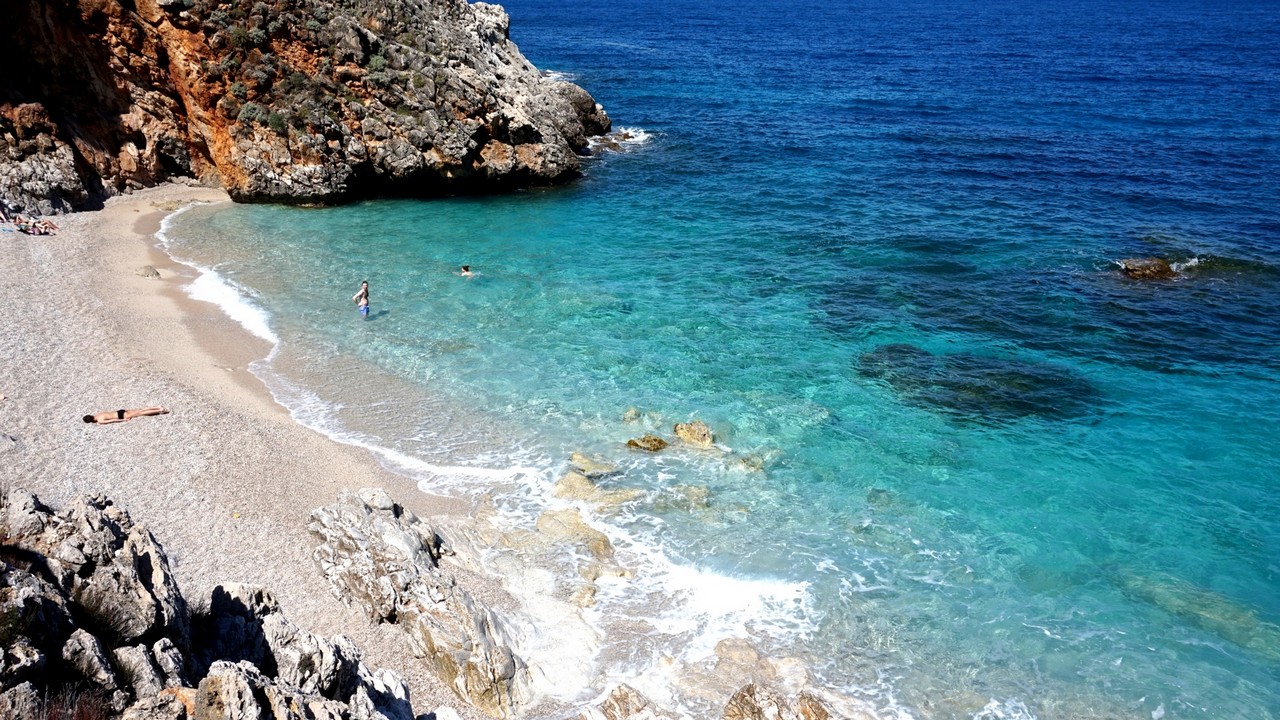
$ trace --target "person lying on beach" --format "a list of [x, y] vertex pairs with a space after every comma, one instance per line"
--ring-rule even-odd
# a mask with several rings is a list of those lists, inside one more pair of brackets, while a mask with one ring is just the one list
[[19, 231], [32, 235], [52, 235], [59, 229], [52, 222], [43, 219], [33, 220], [27, 219], [20, 215], [15, 215], [13, 222]]
[[138, 409], [122, 409], [114, 411], [106, 411], [91, 415], [84, 415], [83, 419], [85, 423], [102, 424], [107, 424], [127, 421], [138, 417], [168, 414], [170, 411], [163, 407], [155, 406]]

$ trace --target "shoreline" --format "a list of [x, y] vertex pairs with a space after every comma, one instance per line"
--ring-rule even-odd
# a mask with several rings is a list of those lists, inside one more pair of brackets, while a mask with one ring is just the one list
[[[169, 184], [110, 199], [102, 210], [62, 216], [56, 236], [7, 235], [0, 270], [9, 278], [0, 294], [11, 310], [0, 323], [0, 336], [17, 339], [0, 349], [0, 363], [12, 370], [0, 383], [0, 430], [15, 438], [0, 461], [0, 487], [25, 487], [53, 506], [63, 506], [77, 494], [104, 494], [154, 533], [168, 552], [183, 593], [195, 601], [223, 581], [270, 587], [291, 619], [313, 633], [350, 636], [370, 667], [391, 668], [406, 677], [417, 714], [447, 705], [465, 718], [484, 718], [412, 655], [406, 636], [393, 625], [372, 626], [361, 611], [335, 599], [310, 554], [316, 542], [307, 531], [311, 510], [334, 503], [340, 491], [379, 486], [421, 517], [464, 516], [471, 512], [467, 501], [425, 494], [411, 480], [387, 470], [365, 449], [341, 444], [296, 422], [248, 367], [272, 349], [213, 304], [189, 298], [183, 289], [196, 272], [168, 256], [155, 240], [164, 217], [190, 202], [230, 202], [223, 191]], [[79, 416], [99, 410], [164, 404], [173, 414], [102, 427], [83, 424]], [[477, 576], [459, 578], [469, 592], [496, 607], [513, 606], [493, 581]], [[159, 271], [160, 279], [142, 277], [137, 271], [148, 264]]]

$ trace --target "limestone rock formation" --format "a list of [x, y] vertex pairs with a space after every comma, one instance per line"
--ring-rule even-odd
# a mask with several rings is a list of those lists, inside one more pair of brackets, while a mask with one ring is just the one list
[[570, 458], [570, 465], [573, 470], [593, 480], [618, 474], [619, 470], [616, 466], [599, 459], [590, 457], [580, 452], [573, 452]]
[[655, 708], [648, 699], [633, 688], [625, 684], [619, 684], [612, 689], [602, 702], [595, 706], [589, 706], [580, 713], [579, 720], [661, 720], [674, 717]]
[[76, 498], [67, 513], [55, 514], [24, 489], [11, 490], [6, 503], [6, 522], [11, 542], [44, 557], [47, 571], [61, 592], [87, 610], [102, 632], [108, 632], [122, 643], [151, 642], [167, 636], [182, 649], [189, 645], [188, 610], [169, 568], [167, 556], [146, 527], [134, 525], [128, 515], [101, 496]]
[[784, 697], [777, 693], [752, 683], [745, 686], [734, 695], [726, 706], [723, 715], [724, 720], [827, 720], [833, 716], [820, 699], [808, 693], [801, 693], [793, 699]]
[[531, 695], [529, 669], [512, 648], [512, 642], [502, 618], [458, 587], [453, 577], [437, 565], [443, 548], [434, 530], [379, 489], [365, 489], [356, 494], [344, 493], [335, 505], [315, 510], [310, 528], [321, 542], [314, 555], [337, 597], [359, 604], [378, 622], [393, 622], [405, 628], [416, 655], [426, 660], [461, 697], [492, 716], [515, 717]]
[[103, 497], [78, 498], [69, 510], [56, 514], [26, 490], [15, 489], [4, 499], [0, 537], [0, 718], [119, 717], [128, 720], [184, 720], [188, 718], [374, 720], [413, 720], [407, 686], [394, 672], [367, 669], [350, 640], [313, 635], [287, 621], [269, 590], [232, 584], [215, 588], [208, 608], [194, 620], [172, 577], [166, 554], [151, 535]]
[[8, 35], [0, 55], [0, 197], [17, 211], [45, 214], [84, 207], [113, 194], [187, 175], [223, 185], [236, 200], [323, 204], [376, 194], [424, 196], [491, 191], [566, 181], [578, 175], [589, 138], [609, 132], [610, 119], [585, 89], [542, 75], [509, 39], [509, 19], [501, 6], [455, 0], [49, 0], [0, 0]]

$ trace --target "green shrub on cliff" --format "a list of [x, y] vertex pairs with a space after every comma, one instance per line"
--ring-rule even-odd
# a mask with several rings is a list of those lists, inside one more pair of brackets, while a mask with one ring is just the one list
[[253, 102], [247, 102], [241, 109], [237, 117], [238, 122], [246, 124], [260, 122], [267, 118], [268, 112], [263, 106]]

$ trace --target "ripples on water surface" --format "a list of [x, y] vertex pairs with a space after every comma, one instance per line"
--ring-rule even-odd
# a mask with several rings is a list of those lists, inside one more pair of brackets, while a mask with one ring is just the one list
[[[585, 179], [571, 187], [496, 198], [367, 203], [328, 211], [249, 207], [186, 212], [170, 228], [174, 251], [233, 280], [266, 313], [282, 344], [271, 372], [300, 417], [399, 455], [433, 484], [454, 482], [438, 465], [528, 469], [458, 482], [473, 492], [507, 476], [510, 509], [538, 500], [574, 448], [599, 453], [627, 466], [617, 485], [650, 489], [650, 499], [606, 520], [629, 553], [660, 546], [675, 570], [651, 558], [649, 576], [603, 600], [624, 612], [657, 612], [630, 597], [660, 579], [683, 623], [655, 618], [654, 654], [706, 647], [708, 628], [743, 624], [765, 644], [808, 656], [823, 679], [919, 717], [1275, 717], [1280, 701], [1280, 466], [1277, 456], [1280, 181], [1277, 13], [1268, 4], [908, 2], [748, 3], [512, 1], [512, 37], [538, 66], [567, 73], [594, 93], [620, 125], [644, 130], [648, 140], [590, 161]], [[626, 438], [696, 416], [709, 421], [732, 454], [684, 452], [639, 458], [620, 449]], [[1177, 281], [1141, 283], [1117, 275], [1115, 259], [1166, 256], [1184, 273]], [[361, 279], [371, 279], [373, 316], [361, 324], [348, 300]], [[678, 485], [707, 486], [707, 508], [672, 501]], [[451, 274], [464, 262], [481, 272], [469, 281]], [[620, 420], [630, 406], [648, 413], [635, 425]], [[720, 602], [725, 594], [758, 594], [751, 603]]]

